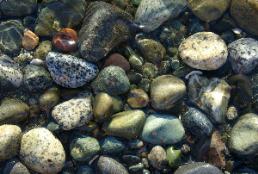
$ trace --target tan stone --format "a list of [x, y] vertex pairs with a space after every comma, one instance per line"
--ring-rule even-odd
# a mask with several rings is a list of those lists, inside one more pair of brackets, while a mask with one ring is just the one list
[[30, 30], [26, 29], [24, 32], [24, 35], [22, 39], [22, 44], [23, 48], [25, 48], [27, 50], [32, 50], [38, 46], [39, 42], [39, 37], [34, 33]]

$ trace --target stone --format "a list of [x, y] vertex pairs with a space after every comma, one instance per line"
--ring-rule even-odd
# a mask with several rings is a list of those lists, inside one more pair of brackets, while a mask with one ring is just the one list
[[52, 87], [54, 88], [51, 88], [47, 90], [40, 96], [39, 101], [39, 105], [41, 110], [46, 112], [49, 113], [52, 108], [57, 105], [60, 101], [60, 92], [58, 88]]
[[82, 0], [75, 0], [71, 2], [72, 1], [66, 0], [59, 0], [61, 1], [57, 1], [49, 3], [43, 8], [40, 11], [38, 15], [37, 22], [35, 28], [35, 33], [39, 35], [40, 36], [52, 36], [61, 29], [64, 28], [73, 28], [80, 24], [84, 16], [86, 9], [87, 5], [86, 1]]
[[190, 107], [187, 111], [182, 117], [182, 122], [185, 128], [197, 137], [210, 136], [213, 130], [213, 125], [206, 115], [197, 109]]
[[250, 156], [255, 155], [258, 151], [258, 131], [257, 133], [258, 128], [257, 121], [258, 123], [258, 118], [257, 114], [252, 113], [248, 113], [240, 117], [240, 118], [233, 127], [230, 134], [229, 143], [229, 148], [231, 152], [237, 155], [242, 156]]
[[34, 33], [30, 30], [27, 29], [26, 31], [26, 28], [23, 34], [22, 43], [23, 48], [29, 51], [34, 49], [38, 46], [39, 42], [39, 37]]
[[258, 16], [258, 2], [255, 0], [247, 0], [249, 1], [241, 0], [232, 0], [231, 5], [230, 11], [232, 16], [241, 28], [242, 28], [251, 33], [255, 35], [258, 35], [258, 21], [256, 20]]
[[218, 19], [222, 16], [229, 6], [231, 1], [229, 0], [219, 0], [215, 2], [212, 0], [188, 0], [188, 6], [197, 17], [206, 22], [210, 22]]
[[28, 65], [23, 69], [24, 73], [24, 76], [23, 81], [25, 88], [29, 90], [31, 92], [35, 92], [42, 91], [52, 86], [53, 82], [51, 77], [49, 73], [45, 68], [41, 66], [32, 65]]
[[151, 114], [147, 119], [142, 132], [142, 138], [145, 142], [153, 144], [162, 145], [167, 145], [174, 144], [180, 142], [183, 138], [185, 134], [185, 131], [183, 126], [180, 120], [174, 116], [173, 115], [157, 114]]
[[9, 162], [8, 162], [5, 167], [3, 173], [4, 174], [30, 174], [30, 172], [26, 166], [19, 161], [17, 160], [13, 160]]
[[156, 169], [161, 170], [165, 168], [167, 164], [166, 152], [164, 148], [161, 146], [154, 146], [151, 150], [149, 154], [148, 155], [148, 159], [151, 165]]
[[186, 92], [186, 87], [184, 82], [180, 79], [175, 76], [171, 75], [161, 75], [163, 76], [159, 76], [152, 81], [151, 85], [150, 96], [151, 100], [151, 104], [154, 109], [161, 110], [168, 110], [174, 107], [176, 102], [183, 98]]
[[80, 96], [79, 96], [66, 101], [55, 106], [52, 111], [51, 114], [55, 121], [60, 125], [63, 130], [70, 130], [79, 127], [83, 126], [91, 120], [93, 116], [92, 113], [91, 98], [91, 94], [87, 93]]
[[146, 79], [151, 79], [155, 78], [158, 74], [158, 70], [159, 70], [157, 66], [158, 65], [156, 65], [152, 63], [146, 62], [142, 67], [142, 71], [143, 77], [148, 78]]
[[101, 92], [96, 95], [93, 104], [93, 110], [94, 120], [101, 122], [108, 118], [109, 118], [112, 113], [113, 107], [113, 100], [111, 96], [106, 93]]
[[127, 98], [127, 103], [128, 103], [130, 107], [135, 108], [142, 108], [147, 106], [149, 102], [149, 98], [147, 93], [143, 90], [139, 88], [137, 89], [138, 88], [134, 89], [130, 90], [130, 91]]
[[101, 156], [100, 157], [97, 162], [97, 170], [99, 174], [129, 174], [127, 170], [122, 164], [115, 160], [109, 157]]
[[186, 164], [181, 166], [176, 170], [174, 174], [207, 174], [205, 173], [212, 174], [223, 174], [223, 172], [216, 167], [207, 163], [201, 162], [193, 162], [195, 163]]
[[21, 128], [15, 125], [9, 125], [5, 124], [7, 125], [1, 125], [0, 128], [0, 142], [1, 140], [0, 147], [0, 161], [4, 161], [10, 159], [18, 154], [19, 150], [20, 142], [22, 134]]
[[177, 150], [173, 148], [175, 147], [170, 147], [166, 150], [168, 165], [173, 168], [174, 168], [180, 165], [181, 161], [181, 158], [182, 154], [181, 150]]
[[210, 32], [200, 32], [192, 35], [182, 42], [179, 47], [179, 54], [183, 62], [187, 64], [189, 66], [196, 69], [205, 70], [209, 71], [210, 70], [215, 70], [221, 67], [226, 62], [228, 54], [227, 46], [225, 42], [220, 38], [220, 36], [214, 33]]
[[63, 28], [55, 34], [52, 40], [52, 42], [56, 49], [63, 52], [71, 52], [76, 50], [77, 48], [77, 43], [78, 39], [77, 32], [74, 30], [70, 28]]
[[22, 24], [19, 20], [7, 20], [9, 21], [1, 22], [0, 25], [0, 51], [11, 56], [17, 56], [21, 49], [22, 43], [23, 32], [24, 28]]
[[241, 38], [243, 39], [239, 39], [233, 42], [228, 45], [229, 55], [229, 60], [233, 69], [235, 73], [247, 74], [251, 72], [257, 67], [258, 63], [258, 41], [252, 38]]
[[3, 0], [0, 5], [0, 11], [1, 11], [3, 15], [11, 17], [19, 17], [32, 14], [33, 13], [37, 10], [37, 0], [26, 0], [22, 1], [16, 0], [9, 0], [7, 1]]
[[109, 155], [113, 155], [121, 153], [126, 147], [125, 147], [124, 143], [120, 141], [117, 138], [110, 136], [107, 137], [101, 140], [101, 142], [100, 142], [102, 154]]
[[89, 161], [96, 155], [100, 152], [100, 146], [98, 140], [92, 137], [81, 137], [83, 138], [78, 138], [72, 141], [70, 145], [70, 153], [74, 160], [82, 162], [87, 161]]
[[46, 62], [48, 69], [50, 72], [51, 76], [53, 79], [57, 84], [67, 88], [77, 88], [82, 86], [94, 79], [97, 75], [98, 71], [98, 67], [94, 64], [78, 58], [74, 56], [66, 54], [63, 54], [55, 52], [49, 52], [46, 58]]
[[126, 93], [129, 89], [130, 83], [128, 78], [124, 70], [121, 68], [117, 66], [109, 66], [101, 70], [97, 77], [92, 83], [91, 85], [95, 93], [104, 92], [105, 92], [111, 95], [118, 95]]
[[27, 119], [29, 115], [29, 106], [25, 103], [19, 100], [10, 98], [5, 98], [1, 101], [0, 110], [0, 124], [17, 124]]
[[37, 47], [34, 53], [34, 57], [40, 59], [44, 60], [49, 52], [52, 50], [52, 43], [49, 41], [48, 40], [40, 42], [39, 46]]
[[64, 165], [65, 161], [65, 152], [63, 146], [59, 140], [48, 130], [45, 128], [38, 127], [40, 128], [35, 128], [25, 133], [22, 137], [20, 151], [20, 158], [24, 163], [25, 165], [31, 169], [36, 172], [43, 173], [57, 173], [61, 171]]
[[121, 137], [128, 139], [130, 139], [137, 138], [140, 134], [142, 130], [143, 126], [145, 122], [145, 114], [143, 111], [139, 110], [133, 110], [129, 111], [126, 111], [120, 112], [112, 116], [112, 120], [104, 126], [104, 129], [108, 135], [116, 136]]
[[143, 30], [148, 32], [156, 29], [169, 19], [171, 19], [175, 18], [182, 12], [186, 9], [187, 1], [185, 0], [141, 0], [141, 2], [137, 9], [135, 16], [135, 21], [141, 26]]
[[112, 66], [110, 65], [116, 66], [118, 66], [125, 70], [126, 72], [130, 70], [130, 65], [126, 58], [123, 56], [117, 53], [115, 53], [111, 55], [106, 59], [105, 60], [103, 67]]
[[6, 91], [10, 90], [15, 89], [21, 86], [23, 79], [23, 74], [21, 69], [9, 56], [5, 55], [0, 55], [0, 91]]
[[140, 39], [136, 41], [142, 54], [146, 60], [154, 64], [160, 64], [161, 62], [164, 58], [166, 54], [166, 50], [164, 46], [159, 42], [151, 39]]
[[80, 166], [76, 174], [94, 174], [94, 173], [93, 169], [88, 166], [84, 165], [86, 166]]

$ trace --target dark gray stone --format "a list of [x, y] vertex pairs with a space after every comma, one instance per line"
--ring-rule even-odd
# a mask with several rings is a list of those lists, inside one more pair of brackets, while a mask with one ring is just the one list
[[216, 167], [207, 163], [200, 162], [197, 162], [193, 163], [180, 166], [175, 172], [174, 174], [223, 174], [223, 172]]

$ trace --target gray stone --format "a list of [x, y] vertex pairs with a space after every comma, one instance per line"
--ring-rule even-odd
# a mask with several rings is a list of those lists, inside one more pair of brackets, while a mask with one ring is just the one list
[[235, 73], [242, 73], [246, 74], [252, 72], [258, 64], [258, 41], [254, 39], [250, 38], [243, 38], [233, 42], [228, 45], [229, 53], [229, 58], [232, 68], [233, 69]]
[[57, 105], [53, 109], [51, 114], [55, 121], [60, 125], [63, 130], [70, 130], [84, 125], [89, 122], [92, 118], [93, 117], [92, 113], [91, 98], [91, 94], [82, 94], [84, 95], [69, 100]]
[[3, 15], [13, 17], [19, 17], [32, 14], [32, 13], [36, 11], [37, 7], [37, 0], [21, 0], [23, 1], [17, 0], [2, 0], [0, 4], [0, 9], [3, 14]]
[[0, 49], [2, 52], [11, 56], [17, 56], [22, 46], [22, 42], [23, 32], [24, 28], [21, 22], [17, 20], [10, 20], [0, 23]]
[[50, 131], [45, 128], [34, 128], [29, 131], [22, 136], [20, 151], [20, 158], [24, 163], [25, 165], [31, 169], [36, 172], [43, 173], [57, 173], [61, 171], [64, 165], [65, 161], [65, 152], [63, 147], [61, 143]]
[[98, 173], [101, 174], [129, 174], [127, 170], [122, 164], [115, 160], [111, 158], [103, 156], [100, 156], [99, 161], [98, 159], [97, 165]]
[[174, 174], [223, 174], [223, 172], [216, 167], [207, 163], [201, 162], [194, 162], [196, 163], [192, 163], [180, 166], [175, 172]]
[[98, 70], [97, 66], [84, 60], [83, 60], [71, 55], [58, 53], [56, 52], [49, 52], [46, 58], [46, 63], [52, 77], [55, 82], [60, 85], [64, 87], [71, 88], [75, 88], [80, 87], [84, 85], [92, 80], [97, 76]]
[[257, 125], [258, 119], [258, 115], [257, 115], [253, 113], [249, 113], [240, 117], [240, 118], [235, 125], [234, 125], [230, 134], [229, 145], [229, 149], [234, 153], [241, 156], [250, 155], [250, 156], [255, 155], [258, 151], [258, 123]]
[[183, 126], [180, 120], [174, 116], [170, 115], [158, 114], [153, 114], [148, 117], [144, 126], [142, 133], [142, 138], [145, 142], [153, 144], [165, 145], [166, 144], [174, 144], [180, 142], [183, 138], [185, 134], [185, 131]]
[[4, 169], [3, 174], [30, 174], [30, 172], [26, 166], [19, 161], [17, 160], [11, 160], [11, 161], [7, 163]]
[[159, 170], [161, 170], [165, 168], [167, 164], [167, 155], [165, 149], [161, 146], [154, 146], [151, 150], [149, 154], [148, 155], [148, 159], [151, 165], [155, 168]]
[[94, 173], [93, 169], [88, 166], [80, 166], [76, 174], [94, 174]]
[[120, 141], [116, 138], [111, 136], [107, 137], [105, 139], [101, 140], [101, 149], [103, 154], [112, 155], [120, 153], [125, 149], [125, 145]]
[[159, 27], [161, 25], [166, 21], [171, 18], [175, 18], [185, 9], [187, 4], [186, 0], [142, 0], [137, 10], [135, 17], [135, 21], [139, 24], [143, 26], [144, 31], [152, 31]]
[[117, 66], [109, 66], [101, 70], [97, 77], [92, 83], [91, 85], [95, 93], [104, 92], [105, 92], [111, 95], [118, 95], [126, 93], [129, 90], [130, 84], [129, 80], [124, 70], [121, 68]]
[[100, 152], [100, 146], [98, 140], [92, 137], [84, 137], [82, 138], [78, 138], [72, 141], [72, 142], [70, 145], [70, 153], [74, 160], [79, 161], [89, 161], [96, 155]]

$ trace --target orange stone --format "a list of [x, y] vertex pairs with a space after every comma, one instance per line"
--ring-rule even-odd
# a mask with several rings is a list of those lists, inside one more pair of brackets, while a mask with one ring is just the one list
[[26, 29], [25, 28], [24, 33], [22, 40], [22, 45], [24, 49], [28, 50], [32, 50], [38, 46], [39, 42], [39, 38], [35, 33], [28, 29]]
[[77, 46], [78, 36], [76, 31], [70, 28], [64, 28], [57, 32], [53, 38], [52, 42], [54, 46], [54, 47], [63, 52], [71, 52], [76, 50], [77, 48]]
[[115, 53], [111, 55], [105, 60], [104, 67], [105, 67], [113, 65], [114, 66], [118, 66], [125, 70], [125, 71], [129, 71], [130, 69], [130, 65], [126, 58], [120, 54], [116, 53]]

